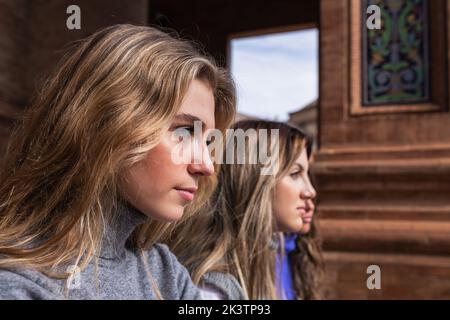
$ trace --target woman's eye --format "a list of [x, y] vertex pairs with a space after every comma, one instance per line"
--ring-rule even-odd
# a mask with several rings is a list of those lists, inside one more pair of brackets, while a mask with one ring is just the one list
[[179, 130], [183, 129], [188, 131], [191, 134], [195, 133], [194, 132], [194, 127], [192, 126], [179, 126], [175, 128], [175, 130]]
[[301, 174], [301, 171], [296, 171], [298, 172], [291, 173], [290, 176], [294, 178], [298, 178]]

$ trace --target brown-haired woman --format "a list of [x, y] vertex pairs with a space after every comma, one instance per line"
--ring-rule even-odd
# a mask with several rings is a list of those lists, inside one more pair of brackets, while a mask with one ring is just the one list
[[[220, 168], [218, 185], [207, 206], [202, 209], [202, 213], [179, 225], [175, 231], [164, 240], [179, 258], [191, 271], [192, 279], [214, 298], [222, 298], [230, 292], [243, 292], [242, 297], [252, 299], [285, 299], [278, 286], [276, 257], [278, 249], [284, 253], [283, 233], [299, 233], [303, 226], [303, 216], [307, 213], [316, 194], [308, 176], [310, 145], [308, 137], [301, 131], [284, 123], [259, 120], [244, 120], [233, 125], [232, 129], [249, 133], [244, 140], [244, 161], [240, 163], [225, 163]], [[239, 156], [239, 143], [235, 143], [235, 139], [232, 135], [227, 141], [225, 153]], [[276, 157], [277, 161], [270, 162], [270, 168], [262, 161], [248, 161], [262, 152]], [[300, 278], [301, 282], [296, 281], [298, 298], [303, 298], [303, 286], [308, 285], [308, 291], [311, 284]], [[223, 280], [230, 276], [234, 277], [236, 285], [230, 286], [230, 282]], [[295, 259], [295, 264], [303, 265], [303, 256]], [[301, 273], [312, 270], [299, 269]], [[305, 253], [302, 246], [300, 255]]]
[[322, 256], [320, 239], [314, 216], [315, 205], [313, 200], [309, 200], [302, 216], [303, 226], [298, 233], [285, 234], [283, 238], [284, 252], [278, 252], [277, 259], [277, 278], [279, 282], [279, 289], [280, 295], [287, 299], [303, 299], [310, 300], [325, 299], [325, 294], [323, 285], [324, 277], [324, 264]]

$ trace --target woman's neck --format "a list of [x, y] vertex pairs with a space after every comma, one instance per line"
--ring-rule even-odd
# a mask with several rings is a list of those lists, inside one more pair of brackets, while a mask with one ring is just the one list
[[127, 241], [136, 227], [148, 220], [148, 217], [125, 201], [118, 201], [116, 207], [111, 215], [112, 219], [106, 222], [105, 224], [102, 242], [100, 257], [106, 259], [112, 259], [123, 258], [125, 255]]

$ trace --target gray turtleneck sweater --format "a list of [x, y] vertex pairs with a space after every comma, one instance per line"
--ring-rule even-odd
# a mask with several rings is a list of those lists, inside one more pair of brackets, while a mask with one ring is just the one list
[[[36, 270], [20, 268], [10, 269], [0, 269], [0, 299], [157, 299], [149, 279], [141, 254], [128, 246], [127, 240], [134, 229], [140, 224], [146, 221], [147, 217], [137, 210], [127, 205], [119, 204], [117, 219], [114, 223], [110, 223], [106, 226], [102, 244], [102, 249], [99, 255], [97, 273], [93, 260], [87, 268], [74, 275], [67, 296], [63, 295], [66, 281], [50, 278]], [[158, 244], [146, 252], [148, 270], [161, 294], [163, 299], [173, 300], [184, 299], [201, 299], [200, 290], [193, 284], [187, 271], [165, 245]]]

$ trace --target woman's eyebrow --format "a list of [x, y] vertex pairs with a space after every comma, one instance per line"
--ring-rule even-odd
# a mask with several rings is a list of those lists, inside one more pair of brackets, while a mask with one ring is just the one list
[[298, 163], [294, 163], [294, 166], [298, 166], [298, 168], [299, 170], [304, 171], [305, 170], [303, 166], [302, 165]]
[[196, 121], [200, 121], [203, 129], [205, 128], [205, 123], [199, 118], [195, 116], [190, 114], [183, 113], [175, 116], [174, 120], [177, 121], [181, 121], [186, 122], [193, 123]]

